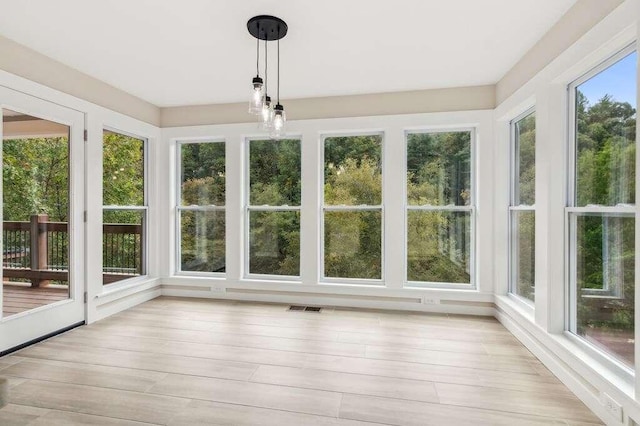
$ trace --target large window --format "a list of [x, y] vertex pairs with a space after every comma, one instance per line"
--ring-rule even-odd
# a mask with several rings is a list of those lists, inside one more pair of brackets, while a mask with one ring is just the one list
[[534, 284], [535, 280], [535, 141], [535, 116], [534, 112], [529, 111], [511, 122], [511, 165], [510, 224], [510, 292], [532, 302], [535, 300]]
[[382, 198], [382, 134], [369, 135], [324, 137], [324, 203], [323, 207], [324, 251], [324, 278], [382, 280], [382, 223], [383, 219]]
[[146, 274], [146, 231], [147, 211], [145, 182], [146, 140], [107, 130], [103, 134], [103, 283], [107, 284]]
[[225, 254], [225, 143], [220, 141], [178, 142], [179, 173], [180, 181], [177, 212], [179, 239], [179, 251], [178, 262], [180, 271], [211, 273], [225, 273]]
[[248, 252], [246, 270], [250, 275], [283, 276], [296, 277], [300, 276], [300, 216], [301, 194], [301, 151], [300, 140], [285, 139], [281, 140], [249, 140], [247, 212]]
[[573, 115], [572, 171], [569, 181], [569, 206], [566, 210], [569, 229], [569, 260], [571, 300], [570, 331], [628, 364], [634, 365], [634, 290], [636, 141], [636, 52], [629, 49], [620, 53], [573, 84], [571, 94], [574, 100]]
[[425, 132], [407, 132], [407, 282], [417, 284], [423, 283], [472, 284], [473, 222], [473, 192], [471, 150], [473, 131]]

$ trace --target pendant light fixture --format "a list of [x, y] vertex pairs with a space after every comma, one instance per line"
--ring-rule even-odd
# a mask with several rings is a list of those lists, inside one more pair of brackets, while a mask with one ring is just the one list
[[[273, 16], [265, 15], [260, 15], [252, 18], [248, 21], [247, 26], [249, 32], [257, 41], [257, 74], [253, 81], [253, 89], [252, 98], [250, 104], [249, 112], [259, 116], [258, 120], [261, 129], [269, 132], [272, 138], [281, 138], [285, 133], [285, 127], [286, 117], [284, 108], [280, 103], [280, 61], [279, 40], [287, 34], [288, 26], [282, 19]], [[277, 41], [277, 85], [276, 90], [277, 94], [275, 107], [274, 108], [267, 91], [268, 87], [268, 41]], [[265, 60], [264, 81], [260, 78], [259, 67], [259, 44], [260, 40], [265, 40]]]
[[[270, 131], [273, 123], [273, 106], [271, 102], [271, 98], [268, 94], [268, 86], [269, 85], [265, 84], [265, 93], [264, 95], [261, 113], [259, 119], [259, 124], [261, 129], [266, 131]], [[268, 74], [268, 47], [266, 39], [265, 41], [265, 81], [267, 81]]]
[[279, 45], [279, 39], [277, 42], [278, 53], [277, 68], [277, 103], [274, 108], [273, 115], [273, 121], [272, 125], [270, 129], [271, 137], [276, 138], [280, 138], [284, 135], [285, 131], [286, 116], [285, 113], [284, 108], [280, 103], [280, 60], [279, 56], [280, 52]]
[[253, 78], [252, 83], [253, 89], [251, 98], [249, 106], [249, 113], [256, 115], [261, 114], [263, 105], [264, 98], [263, 81], [259, 74], [259, 41], [257, 38], [257, 45], [256, 68], [256, 77]]

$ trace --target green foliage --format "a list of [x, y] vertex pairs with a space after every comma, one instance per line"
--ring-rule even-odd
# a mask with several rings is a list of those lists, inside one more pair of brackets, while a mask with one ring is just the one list
[[381, 240], [382, 224], [380, 211], [327, 211], [324, 216], [324, 249], [325, 277], [332, 277], [370, 279], [381, 279]]
[[407, 230], [408, 234], [407, 249], [408, 270], [407, 277], [409, 281], [459, 283], [470, 283], [470, 214], [466, 212], [409, 211], [407, 217]]
[[[577, 285], [579, 297], [577, 309], [577, 326], [579, 334], [589, 336], [596, 330], [596, 334], [633, 330], [635, 282], [634, 276], [635, 254], [635, 221], [633, 215], [625, 216], [602, 214], [583, 215], [576, 218]], [[608, 94], [592, 106], [578, 89], [577, 98], [576, 202], [578, 206], [596, 205], [605, 206], [615, 206], [619, 204], [635, 204], [636, 141], [635, 137], [636, 111], [629, 103], [616, 101]]]
[[338, 167], [348, 158], [354, 159], [359, 167], [361, 160], [368, 159], [374, 161], [380, 171], [382, 164], [382, 136], [378, 135], [361, 135], [358, 136], [327, 137], [324, 142], [324, 160], [325, 158], [324, 168], [325, 182], [329, 176], [331, 167]]
[[[512, 233], [511, 238], [511, 249], [513, 253], [511, 275], [514, 293], [531, 301], [535, 301], [535, 213], [531, 211], [511, 211], [511, 218]], [[535, 114], [531, 113], [514, 123], [514, 139], [513, 144], [515, 167], [514, 173], [515, 177], [514, 185], [513, 204], [531, 206], [535, 204], [535, 147], [536, 143]]]
[[517, 122], [515, 126], [516, 128], [516, 145], [518, 157], [518, 178], [515, 204], [531, 205], [535, 204], [535, 129], [535, 115], [531, 114]]
[[337, 167], [332, 164], [328, 165], [328, 173], [324, 187], [325, 204], [330, 205], [380, 205], [382, 201], [382, 175], [380, 167], [375, 160], [365, 157], [357, 160], [352, 157], [346, 157]]
[[283, 275], [296, 276], [300, 275], [300, 222], [299, 213], [294, 211], [251, 211], [250, 216], [250, 244], [249, 271], [254, 274]]
[[[224, 206], [226, 193], [225, 184], [226, 175], [225, 170], [225, 143], [215, 142], [205, 142], [203, 143], [187, 143], [180, 145], [181, 155], [181, 194], [183, 206], [206, 206], [211, 205]], [[182, 211], [180, 215], [181, 237], [181, 271], [216, 272], [225, 272], [226, 266], [225, 211]]]
[[136, 138], [116, 133], [105, 131], [103, 137], [103, 205], [134, 206], [144, 205], [144, 141]]
[[225, 211], [182, 211], [180, 215], [181, 231], [181, 271], [213, 272], [226, 272], [226, 262], [225, 247], [226, 243], [225, 234]]
[[182, 205], [216, 205], [221, 206], [225, 205], [225, 180], [226, 176], [225, 169], [225, 143], [213, 142], [205, 143], [186, 143], [181, 145], [181, 161]]
[[[29, 221], [31, 214], [47, 214], [51, 222], [69, 222], [69, 146], [67, 137], [45, 137], [4, 140], [2, 148], [3, 154], [3, 215], [5, 221]], [[103, 157], [104, 171], [103, 195], [105, 204], [118, 205], [144, 205], [144, 142], [138, 139], [110, 132], [105, 132]], [[118, 235], [106, 234], [103, 249], [105, 271], [120, 271], [124, 269], [138, 273], [142, 271], [141, 234], [128, 233]], [[60, 235], [49, 235], [49, 263], [63, 269], [68, 268], [68, 239]], [[124, 210], [104, 211], [104, 223], [143, 225], [143, 213]]]
[[470, 142], [471, 136], [470, 132], [444, 132], [440, 133], [410, 133], [407, 138], [407, 188], [408, 204], [413, 205], [470, 205], [471, 172], [470, 157], [471, 159]]
[[[144, 179], [145, 167], [145, 142], [141, 139], [109, 131], [103, 131], [103, 205], [114, 206], [145, 206], [145, 183]], [[137, 233], [131, 233], [129, 228], [121, 234], [115, 234], [105, 233], [103, 237], [103, 268], [105, 272], [133, 275], [143, 275], [143, 250], [145, 214], [141, 211], [122, 209], [103, 211], [103, 224], [122, 224], [139, 225]]]
[[[324, 172], [325, 176], [324, 199], [326, 205], [358, 206], [362, 205], [377, 206], [382, 204], [382, 172], [381, 168], [382, 140], [380, 135], [333, 137], [324, 139], [325, 157]], [[369, 279], [380, 279], [382, 275], [382, 219], [380, 210], [363, 211], [327, 211], [324, 215], [324, 276], [329, 277]]]
[[[254, 206], [301, 206], [301, 153], [300, 140], [290, 140], [251, 140], [249, 146], [250, 204]], [[255, 274], [300, 276], [300, 222], [299, 211], [251, 211], [249, 221], [249, 272]]]
[[[407, 138], [407, 201], [410, 206], [445, 206], [450, 205], [461, 206], [470, 204], [471, 184], [471, 132], [442, 132], [440, 133], [410, 133]], [[410, 210], [407, 216], [407, 277], [409, 281], [427, 282], [470, 283], [470, 252], [471, 248], [470, 229], [470, 212], [433, 212]]]
[[514, 223], [513, 223], [517, 238], [514, 242], [513, 250], [517, 250], [517, 264], [515, 266], [516, 270], [513, 279], [515, 279], [515, 292], [519, 295], [533, 301], [535, 300], [535, 291], [534, 287], [535, 281], [535, 213], [530, 211], [515, 212], [513, 217]]
[[250, 180], [250, 205], [270, 205], [275, 206], [279, 205], [300, 206], [301, 202], [301, 157], [300, 140], [251, 140], [250, 145], [250, 162], [249, 166]]
[[67, 222], [69, 213], [69, 200], [68, 196], [69, 180], [69, 161], [68, 138], [64, 137], [13, 139], [3, 141], [3, 217], [5, 221], [28, 221], [31, 215], [38, 214], [47, 214], [50, 221]]

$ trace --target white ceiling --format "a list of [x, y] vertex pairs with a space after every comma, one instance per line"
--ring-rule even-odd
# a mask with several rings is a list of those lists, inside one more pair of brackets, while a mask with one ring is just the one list
[[[159, 106], [236, 102], [248, 99], [251, 79], [255, 73], [255, 41], [246, 30], [246, 20], [257, 14], [271, 14], [283, 18], [289, 26], [289, 33], [281, 42], [281, 99], [494, 84], [550, 29], [577, 0], [204, 0], [0, 0], [0, 34], [92, 76]], [[275, 53], [275, 43], [270, 43], [270, 52]]]

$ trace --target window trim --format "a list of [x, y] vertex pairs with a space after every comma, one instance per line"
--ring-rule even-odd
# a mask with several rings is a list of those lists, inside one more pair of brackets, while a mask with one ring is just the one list
[[595, 66], [567, 85], [567, 126], [566, 161], [567, 175], [565, 187], [564, 230], [565, 308], [565, 326], [564, 335], [587, 352], [591, 357], [601, 362], [614, 373], [632, 384], [635, 376], [635, 368], [624, 363], [618, 356], [595, 345], [576, 333], [577, 327], [577, 294], [576, 245], [572, 240], [577, 237], [576, 221], [571, 218], [587, 213], [607, 213], [612, 214], [619, 213], [626, 214], [631, 213], [635, 219], [636, 206], [622, 204], [615, 206], [589, 205], [582, 207], [577, 207], [577, 165], [576, 90], [578, 86], [604, 71], [625, 57], [634, 52], [640, 56], [640, 51], [636, 45], [638, 41], [634, 41], [605, 58]]
[[[302, 135], [294, 134], [288, 134], [278, 139], [271, 139], [267, 136], [250, 136], [244, 138], [244, 163], [245, 161], [244, 173], [243, 208], [244, 238], [243, 259], [242, 263], [243, 267], [242, 279], [251, 280], [282, 281], [283, 282], [301, 282], [302, 266], [300, 262], [298, 275], [259, 274], [250, 272], [250, 214], [252, 211], [275, 212], [297, 212], [300, 218], [299, 237], [302, 242], [302, 150]], [[284, 140], [298, 140], [300, 151], [300, 162], [301, 202], [299, 206], [277, 205], [264, 205], [254, 206], [250, 204], [251, 187], [250, 176], [250, 143], [253, 141], [264, 141], [269, 140], [278, 142]], [[300, 245], [299, 259], [301, 259], [302, 245]]]
[[[508, 294], [513, 296], [518, 300], [524, 303], [529, 307], [535, 309], [535, 300], [531, 300], [519, 294], [515, 290], [516, 286], [515, 277], [515, 259], [516, 261], [514, 240], [515, 232], [515, 226], [514, 217], [516, 212], [532, 212], [535, 220], [536, 214], [535, 197], [534, 204], [530, 205], [521, 203], [515, 204], [517, 189], [520, 183], [519, 175], [520, 169], [520, 145], [516, 143], [516, 124], [522, 120], [532, 115], [536, 115], [536, 107], [535, 105], [528, 108], [513, 118], [509, 123], [510, 128], [509, 153], [509, 195], [508, 218]], [[535, 270], [535, 255], [534, 253], [534, 272]], [[537, 165], [534, 158], [534, 169]], [[534, 282], [534, 295], [535, 293], [535, 280]], [[535, 228], [534, 230], [534, 242], [535, 240]]]
[[[404, 153], [403, 168], [404, 176], [403, 180], [404, 236], [404, 279], [403, 288], [414, 289], [433, 288], [442, 289], [477, 290], [477, 267], [476, 263], [477, 233], [476, 225], [477, 217], [476, 211], [477, 193], [477, 182], [476, 175], [477, 171], [476, 158], [477, 126], [454, 126], [449, 127], [405, 129], [403, 144]], [[470, 205], [451, 205], [409, 205], [407, 191], [407, 165], [408, 157], [407, 153], [408, 137], [411, 134], [457, 133], [470, 132]], [[470, 253], [469, 258], [470, 272], [470, 283], [456, 283], [421, 281], [409, 281], [408, 276], [409, 269], [408, 256], [408, 213], [412, 211], [419, 211], [470, 212]]]
[[[384, 171], [385, 163], [384, 150], [385, 152], [386, 135], [384, 130], [367, 130], [363, 131], [333, 132], [324, 132], [319, 135], [320, 140], [319, 171], [321, 175], [319, 180], [320, 186], [319, 192], [320, 202], [319, 244], [319, 284], [341, 284], [361, 286], [386, 287], [385, 263], [386, 259], [385, 252], [385, 176]], [[325, 175], [324, 171], [325, 165], [325, 142], [327, 138], [354, 137], [360, 136], [380, 136], [381, 192], [381, 203], [377, 205], [326, 205], [324, 195]], [[379, 279], [354, 278], [342, 277], [326, 277], [325, 272], [325, 215], [327, 211], [341, 212], [356, 211], [380, 211], [381, 223], [380, 259], [381, 263], [380, 269], [381, 273]]]
[[[149, 139], [145, 137], [113, 127], [104, 125], [102, 128], [102, 153], [104, 153], [104, 131], [118, 134], [139, 140], [143, 142], [143, 205], [104, 205], [104, 175], [102, 178], [102, 200], [101, 212], [108, 211], [128, 210], [131, 211], [143, 211], [143, 238], [141, 238], [142, 251], [143, 255], [141, 259], [142, 265], [141, 264], [142, 271], [141, 275], [101, 285], [105, 289], [111, 289], [117, 286], [144, 280], [149, 278], [149, 224], [150, 220], [149, 195]], [[101, 274], [104, 274], [104, 259], [101, 254], [102, 263], [101, 268]], [[100, 163], [104, 165], [104, 157]], [[100, 221], [104, 224], [104, 218]], [[104, 248], [104, 240], [102, 245]]]
[[[226, 172], [226, 140], [223, 138], [205, 138], [199, 139], [176, 140], [176, 176], [175, 183], [176, 187], [175, 216], [175, 233], [176, 237], [175, 252], [175, 269], [174, 274], [177, 276], [197, 276], [213, 278], [225, 278], [227, 273], [223, 272], [189, 271], [183, 271], [181, 259], [182, 251], [182, 241], [181, 222], [182, 212], [186, 211], [203, 212], [226, 212], [226, 200], [227, 194], [226, 190], [227, 180], [225, 176], [225, 205], [196, 205], [182, 206], [182, 153], [181, 146], [190, 144], [221, 143], [225, 144], [225, 174]], [[225, 254], [226, 252], [226, 221], [225, 219]], [[225, 272], [226, 270], [226, 260], [225, 262]]]

